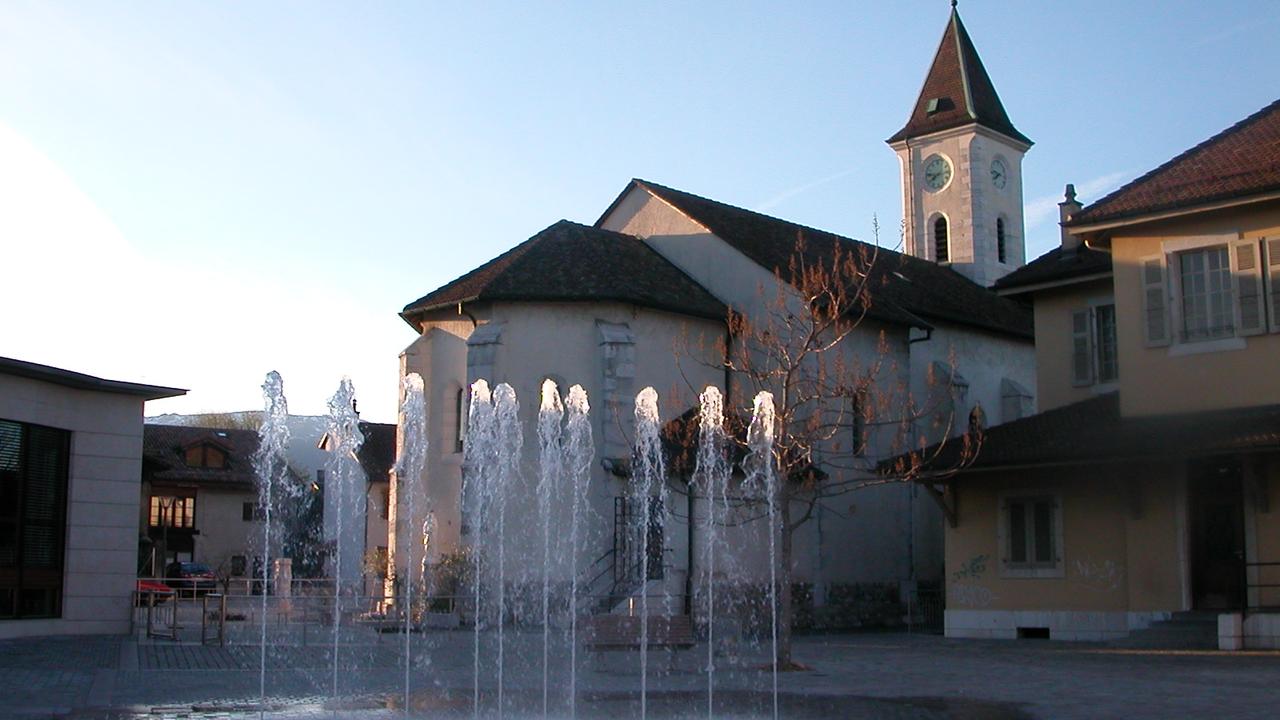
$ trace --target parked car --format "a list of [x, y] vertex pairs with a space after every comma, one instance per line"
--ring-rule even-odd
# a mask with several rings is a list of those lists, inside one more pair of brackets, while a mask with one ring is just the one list
[[216, 591], [217, 587], [217, 578], [207, 564], [197, 562], [177, 561], [166, 566], [165, 575], [165, 582], [168, 587], [176, 591], [198, 595]]
[[147, 606], [149, 597], [154, 596], [156, 605], [161, 604], [174, 594], [174, 590], [167, 585], [154, 580], [142, 579], [138, 579], [136, 587], [137, 593], [136, 597], [138, 606], [143, 607]]

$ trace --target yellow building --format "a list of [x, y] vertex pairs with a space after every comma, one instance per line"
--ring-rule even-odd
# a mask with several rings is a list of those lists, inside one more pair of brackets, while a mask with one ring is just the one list
[[1280, 100], [1083, 209], [1070, 188], [1062, 205], [1063, 245], [995, 282], [998, 293], [1030, 301], [1035, 309], [1038, 415], [989, 429], [974, 456], [965, 460], [956, 442], [926, 467], [927, 481], [946, 508], [946, 629], [948, 636], [1101, 640], [1128, 637], [1231, 647], [1280, 647], [1280, 256]]

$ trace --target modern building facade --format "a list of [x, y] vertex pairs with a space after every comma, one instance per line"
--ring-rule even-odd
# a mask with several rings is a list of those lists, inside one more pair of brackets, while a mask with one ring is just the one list
[[185, 390], [109, 380], [19, 360], [0, 358], [0, 638], [37, 635], [127, 633], [136, 576], [139, 504], [138, 485], [142, 461], [144, 401], [182, 395]]

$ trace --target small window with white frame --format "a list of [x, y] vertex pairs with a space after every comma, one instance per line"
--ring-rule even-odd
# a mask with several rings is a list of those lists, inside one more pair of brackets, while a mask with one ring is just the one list
[[1072, 311], [1072, 355], [1071, 362], [1072, 384], [1078, 387], [1115, 383], [1119, 376], [1118, 349], [1116, 335], [1116, 315], [1114, 303], [1109, 300], [1084, 308]]
[[1034, 492], [1004, 494], [1001, 498], [1000, 526], [1001, 568], [1002, 574], [1007, 577], [1061, 577], [1063, 573], [1061, 502], [1057, 494]]

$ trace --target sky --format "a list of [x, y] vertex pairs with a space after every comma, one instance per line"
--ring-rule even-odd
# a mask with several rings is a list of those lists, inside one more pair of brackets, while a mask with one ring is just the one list
[[[188, 388], [187, 396], [148, 403], [147, 414], [258, 409], [265, 373], [281, 371], [292, 412], [320, 415], [344, 376], [352, 377], [365, 420], [395, 421], [398, 355], [415, 334], [396, 314], [406, 305], [563, 218], [591, 224], [634, 176], [867, 241], [878, 218], [882, 245], [896, 245], [901, 206], [898, 162], [884, 141], [907, 120], [948, 18], [949, 1], [616, 3], [582, 2], [441, 3], [205, 2], [56, 3], [6, 1], [0, 10], [0, 354], [110, 378]], [[1023, 164], [1028, 261], [1057, 244], [1056, 206], [1068, 181], [1087, 204], [1280, 97], [1272, 38], [1280, 32], [1280, 2], [1029, 2], [964, 0], [958, 9], [1015, 126], [1035, 141]]]

